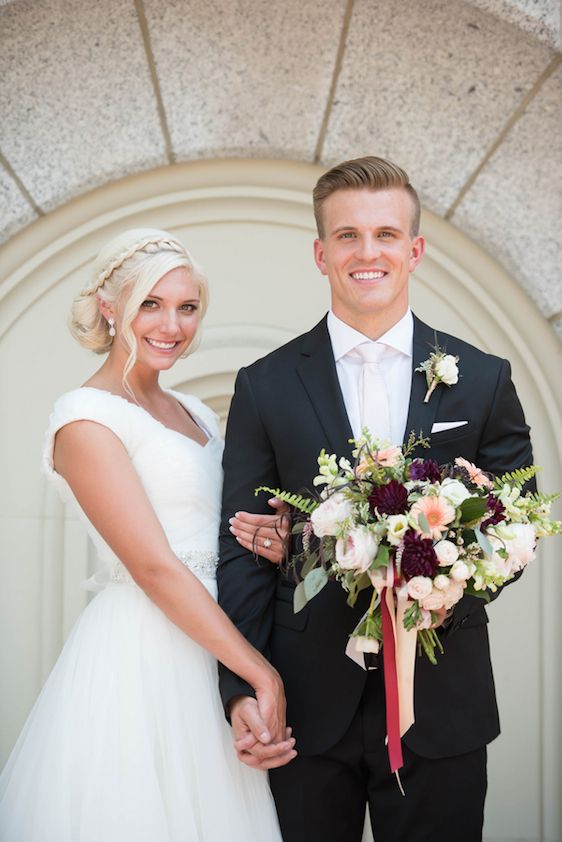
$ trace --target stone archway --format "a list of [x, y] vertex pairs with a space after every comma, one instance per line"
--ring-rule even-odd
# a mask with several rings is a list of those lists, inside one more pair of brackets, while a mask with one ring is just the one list
[[[2, 694], [2, 752], [5, 757], [84, 599], [78, 585], [94, 562], [80, 527], [53, 496], [38, 473], [42, 433], [54, 397], [85, 380], [97, 361], [74, 345], [64, 326], [71, 298], [86, 279], [87, 269], [100, 245], [119, 230], [140, 225], [164, 226], [183, 238], [206, 270], [211, 282], [211, 307], [201, 349], [170, 372], [165, 384], [196, 392], [225, 417], [236, 370], [306, 329], [324, 313], [328, 303], [327, 286], [312, 262], [313, 221], [309, 193], [320, 171], [317, 167], [284, 161], [230, 160], [178, 165], [125, 179], [71, 202], [14, 237], [0, 252], [4, 269], [0, 305], [0, 348], [5, 362], [2, 373], [3, 410], [0, 428], [6, 479], [2, 506], [3, 536], [0, 666], [10, 692]], [[546, 546], [540, 563], [527, 573], [523, 582], [491, 608], [491, 632], [504, 736], [490, 751], [490, 795], [487, 819], [488, 835], [495, 838], [555, 838], [561, 825], [556, 796], [560, 782], [560, 668], [555, 645], [562, 632], [557, 606], [562, 574], [554, 559], [554, 548]], [[557, 437], [562, 417], [557, 381], [562, 352], [548, 325], [518, 286], [492, 259], [451, 225], [427, 211], [422, 222], [429, 249], [412, 285], [413, 308], [423, 319], [511, 360], [518, 390], [532, 426], [537, 462], [543, 466], [544, 488], [556, 489], [562, 472], [562, 449]], [[514, 753], [523, 760], [514, 767]]]

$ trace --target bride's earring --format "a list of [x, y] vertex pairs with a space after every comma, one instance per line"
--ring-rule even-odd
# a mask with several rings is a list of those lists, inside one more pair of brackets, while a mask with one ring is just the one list
[[115, 337], [116, 333], [115, 326], [115, 322], [114, 318], [110, 317], [109, 319], [108, 317], [109, 330], [108, 332], [110, 337]]

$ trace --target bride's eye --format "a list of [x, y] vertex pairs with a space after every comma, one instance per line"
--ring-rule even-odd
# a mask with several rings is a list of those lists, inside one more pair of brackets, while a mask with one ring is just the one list
[[157, 302], [153, 300], [148, 299], [144, 301], [143, 301], [141, 305], [141, 308], [146, 309], [153, 309], [157, 306]]

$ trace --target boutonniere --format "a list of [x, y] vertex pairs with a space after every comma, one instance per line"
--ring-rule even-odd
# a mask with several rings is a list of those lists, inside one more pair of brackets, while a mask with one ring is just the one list
[[457, 364], [460, 357], [444, 353], [437, 343], [428, 359], [421, 363], [414, 371], [425, 373], [428, 388], [424, 399], [424, 403], [428, 403], [433, 392], [439, 383], [443, 383], [448, 386], [454, 385], [458, 382], [459, 372]]

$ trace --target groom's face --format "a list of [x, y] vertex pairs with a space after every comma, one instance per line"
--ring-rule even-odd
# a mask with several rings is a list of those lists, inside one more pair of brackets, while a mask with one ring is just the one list
[[408, 278], [420, 261], [424, 250], [423, 237], [412, 235], [413, 202], [407, 192], [400, 187], [386, 190], [344, 189], [336, 191], [325, 200], [322, 208], [325, 236], [315, 241], [315, 260], [321, 272], [328, 277], [331, 289], [332, 309], [337, 316], [351, 326], [364, 331], [365, 319], [374, 316], [391, 324], [403, 317], [408, 305]]

